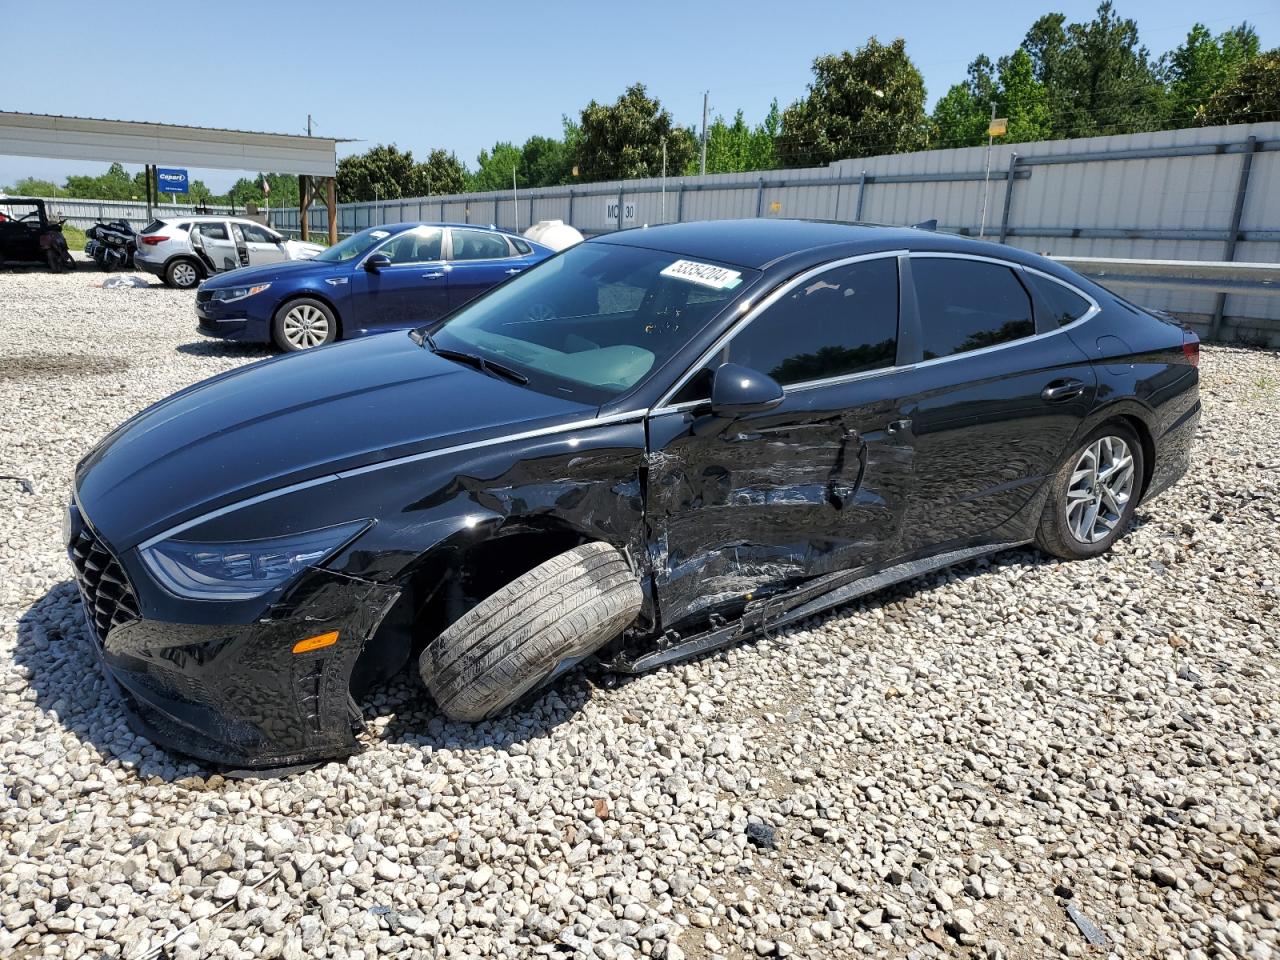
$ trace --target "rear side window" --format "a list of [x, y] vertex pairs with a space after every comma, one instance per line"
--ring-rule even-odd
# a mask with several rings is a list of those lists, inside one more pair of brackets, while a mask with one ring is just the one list
[[505, 239], [501, 234], [469, 230], [453, 230], [452, 235], [452, 260], [500, 259], [512, 256]]
[[1063, 284], [1043, 276], [1031, 273], [1023, 273], [1035, 289], [1053, 321], [1061, 327], [1073, 322], [1083, 316], [1092, 307], [1089, 302]]
[[894, 256], [839, 266], [816, 276], [794, 288], [752, 320], [746, 328], [734, 336], [725, 349], [676, 394], [674, 403], [707, 400], [714, 368], [725, 362], [733, 362], [767, 374], [784, 386], [870, 371], [894, 365], [896, 357], [899, 298], [897, 261]]
[[164, 221], [158, 219], [154, 219], [141, 230], [141, 234], [147, 235], [155, 233], [162, 229], [165, 225]]
[[918, 257], [912, 259], [911, 268], [917, 293], [924, 360], [935, 359], [1002, 344], [1033, 335], [1035, 327], [1030, 297], [1012, 269], [990, 262], [948, 258]]
[[510, 238], [512, 244], [520, 255], [529, 255], [532, 251], [530, 245], [523, 240], [518, 238]]

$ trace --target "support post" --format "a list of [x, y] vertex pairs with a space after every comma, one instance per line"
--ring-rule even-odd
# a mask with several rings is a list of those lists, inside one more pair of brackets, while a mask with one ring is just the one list
[[623, 212], [624, 192], [622, 187], [620, 185], [618, 193], [617, 218], [616, 228], [620, 231], [623, 229]]
[[299, 175], [299, 227], [300, 239], [305, 242], [309, 239], [309, 224], [308, 212], [310, 203], [309, 188], [309, 178], [305, 175]]
[[328, 217], [328, 242], [331, 247], [338, 242], [338, 230], [336, 200], [336, 181], [335, 177], [328, 177], [326, 183], [326, 202]]
[[861, 222], [862, 218], [865, 188], [867, 181], [867, 173], [865, 169], [861, 172], [858, 189], [855, 214], [853, 218], [854, 222]]
[[683, 208], [685, 189], [685, 185], [683, 181], [679, 185], [677, 201], [677, 222], [683, 222]]
[[147, 218], [149, 222], [153, 218], [152, 201], [152, 165], [147, 163], [144, 167], [144, 172]]
[[575, 194], [574, 189], [570, 186], [568, 197], [569, 202], [568, 206], [567, 223], [572, 227], [574, 220], [574, 202]]
[[493, 201], [493, 225], [496, 227], [500, 225], [499, 222], [500, 217], [499, 212], [499, 200], [498, 195], [495, 194]]
[[1007, 174], [1006, 187], [1003, 204], [999, 242], [1005, 244], [1008, 233], [1013, 189], [1016, 178], [1016, 169], [1019, 158], [1016, 152], [1011, 155]]
[[[1230, 261], [1234, 260], [1246, 199], [1254, 154], [1257, 148], [1257, 136], [1250, 136], [1247, 141], [1240, 168], [1228, 236], [1224, 253], [1224, 260]], [[1224, 316], [1227, 294], [1219, 291], [1216, 298], [1214, 312], [1208, 332], [1208, 339], [1215, 340], [1219, 335]]]
[[756, 211], [756, 217], [761, 218], [763, 211], [764, 180], [762, 177], [758, 179]]

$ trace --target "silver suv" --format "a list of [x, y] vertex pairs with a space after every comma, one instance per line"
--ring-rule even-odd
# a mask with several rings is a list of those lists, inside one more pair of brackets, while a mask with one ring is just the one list
[[137, 268], [159, 276], [167, 285], [183, 289], [193, 288], [209, 276], [246, 266], [255, 266], [288, 260], [309, 259], [325, 249], [321, 245], [288, 239], [257, 222], [246, 218], [221, 216], [181, 216], [154, 220], [139, 233], [135, 261]]

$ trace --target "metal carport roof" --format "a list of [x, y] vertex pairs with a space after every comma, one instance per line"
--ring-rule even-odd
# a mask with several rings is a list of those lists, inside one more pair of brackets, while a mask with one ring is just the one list
[[74, 160], [109, 161], [298, 174], [317, 177], [333, 177], [336, 171], [336, 143], [350, 141], [325, 137], [245, 131], [167, 124], [7, 112], [0, 111], [0, 154]]

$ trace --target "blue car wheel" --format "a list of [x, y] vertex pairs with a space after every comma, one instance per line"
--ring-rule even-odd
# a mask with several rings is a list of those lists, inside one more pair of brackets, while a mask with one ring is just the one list
[[330, 307], [321, 301], [311, 298], [302, 297], [287, 301], [278, 308], [272, 320], [272, 337], [278, 347], [285, 352], [297, 352], [330, 343], [337, 339], [338, 329], [337, 319]]

